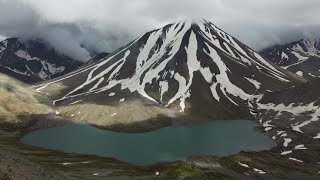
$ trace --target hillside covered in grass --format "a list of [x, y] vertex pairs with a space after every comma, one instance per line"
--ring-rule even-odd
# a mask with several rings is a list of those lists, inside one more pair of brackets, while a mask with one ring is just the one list
[[0, 74], [0, 95], [1, 93], [0, 100], [0, 123], [6, 123], [23, 119], [28, 117], [34, 114], [43, 114], [47, 113], [51, 111], [49, 106], [47, 105], [49, 101], [48, 99], [34, 91], [32, 88], [25, 84], [7, 76], [3, 74]]

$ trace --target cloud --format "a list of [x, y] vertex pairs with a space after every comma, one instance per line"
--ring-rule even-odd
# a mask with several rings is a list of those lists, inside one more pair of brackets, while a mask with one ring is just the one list
[[0, 41], [7, 39], [8, 38], [2, 35], [0, 35]]
[[43, 39], [53, 46], [59, 51], [65, 54], [84, 61], [90, 57], [90, 51], [101, 52], [103, 51], [110, 52], [124, 45], [147, 31], [152, 30], [168, 23], [173, 22], [188, 17], [204, 17], [235, 37], [257, 50], [273, 44], [294, 41], [305, 36], [320, 37], [320, 1], [316, 0], [308, 0], [308, 1], [296, 0], [196, 0], [107, 0], [0, 0], [0, 34], [10, 37], [39, 38]]

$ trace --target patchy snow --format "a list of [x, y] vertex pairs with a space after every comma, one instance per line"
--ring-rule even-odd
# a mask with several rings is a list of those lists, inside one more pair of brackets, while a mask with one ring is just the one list
[[47, 80], [48, 75], [46, 73], [43, 68], [42, 70], [41, 68], [41, 70], [38, 74], [39, 77], [44, 80]]
[[313, 137], [315, 139], [320, 139], [320, 133], [318, 133], [317, 136]]
[[261, 85], [261, 83], [253, 79], [252, 79], [245, 77], [245, 79], [247, 79], [250, 83], [254, 85], [256, 89], [260, 89]]
[[114, 113], [109, 116], [112, 117], [118, 114], [116, 113]]
[[303, 76], [303, 72], [302, 71], [298, 71], [294, 74], [297, 74], [299, 76]]
[[[215, 62], [218, 67], [220, 71], [220, 74], [218, 74], [214, 77], [216, 77], [216, 81], [211, 87], [211, 91], [214, 92], [213, 94], [217, 95], [216, 88], [217, 88], [221, 88], [220, 89], [230, 101], [237, 105], [238, 104], [234, 103], [232, 99], [226, 95], [226, 92], [234, 96], [239, 97], [244, 100], [247, 100], [253, 97], [253, 96], [248, 94], [238, 87], [230, 82], [229, 78], [227, 73], [229, 70], [224, 63], [221, 58], [216, 51], [207, 44], [207, 48], [209, 49], [209, 52], [206, 51], [206, 49], [204, 49], [205, 53], [215, 60]], [[218, 101], [221, 99], [219, 98], [221, 97], [217, 96], [216, 99]], [[220, 84], [220, 86], [218, 87], [218, 84]]]
[[[314, 108], [316, 109], [314, 113], [312, 114], [311, 115], [312, 118], [308, 120], [306, 120], [300, 124], [296, 124], [292, 126], [292, 128], [295, 132], [296, 131], [303, 133], [301, 130], [301, 128], [305, 126], [310, 124], [311, 123], [319, 120], [320, 112], [320, 108], [317, 107], [319, 106], [314, 106], [317, 108]], [[311, 110], [309, 111], [311, 111], [315, 109], [309, 109]], [[312, 102], [311, 104], [313, 104]], [[308, 107], [310, 108], [310, 106]]]
[[311, 74], [312, 73], [308, 73], [308, 75], [312, 77], [319, 78], [320, 76]]
[[99, 173], [93, 173], [93, 176], [99, 176], [101, 174]]
[[[102, 76], [99, 80], [90, 90], [93, 90], [99, 87], [99, 85], [106, 79], [103, 77]], [[110, 96], [110, 95], [109, 94], [109, 96]]]
[[159, 83], [160, 89], [160, 97], [161, 95], [160, 99], [161, 103], [163, 100], [163, 96], [167, 91], [168, 93], [169, 87], [168, 82], [166, 81], [162, 81]]
[[298, 61], [303, 61], [309, 59], [309, 57], [302, 56], [300, 53], [296, 52], [290, 52], [298, 58]]
[[181, 96], [180, 101], [180, 108], [181, 108], [180, 112], [184, 112], [185, 108], [185, 101], [187, 97], [188, 99], [191, 95], [190, 90], [188, 91], [184, 94]]
[[296, 147], [294, 149], [296, 150], [300, 150], [307, 149], [303, 144], [301, 145], [294, 146]]
[[288, 150], [290, 151], [285, 151], [280, 154], [282, 155], [286, 155], [292, 153], [292, 150]]
[[62, 66], [57, 67], [55, 64], [51, 64], [46, 62], [41, 61], [41, 64], [42, 62], [44, 68], [48, 68], [46, 69], [52, 74], [62, 73], [65, 69], [65, 68], [66, 67]]
[[65, 166], [67, 165], [71, 165], [73, 163], [66, 162], [61, 164]]
[[120, 102], [124, 102], [125, 100], [125, 98], [123, 98], [118, 101]]
[[312, 39], [306, 38], [308, 39], [304, 39], [304, 43], [307, 47], [307, 52], [312, 55], [318, 55], [319, 50], [315, 47], [317, 39], [316, 41], [316, 39]]
[[57, 114], [57, 115], [61, 113], [58, 111], [56, 111], [55, 114]]
[[303, 48], [299, 45], [301, 44], [297, 44], [291, 49], [298, 52], [304, 52]]
[[250, 168], [249, 165], [239, 162], [238, 161], [239, 165], [240, 165], [247, 168]]
[[268, 127], [263, 130], [268, 131], [272, 130], [272, 127]]
[[252, 169], [260, 174], [265, 174], [267, 173], [259, 169], [256, 168]]
[[[225, 53], [226, 53], [233, 57], [234, 58], [238, 59], [237, 55], [236, 57], [235, 55], [230, 48], [230, 46], [225, 43], [224, 44], [228, 51], [227, 51], [223, 48], [222, 48], [218, 39], [215, 35], [214, 36], [203, 22], [199, 22], [198, 25], [199, 26], [201, 30], [200, 33], [203, 37], [209, 41], [215, 46]], [[246, 55], [246, 53], [241, 49], [237, 43], [229, 42], [231, 45], [232, 46], [237, 45], [236, 49], [239, 51], [244, 52], [240, 59], [242, 61], [235, 61], [243, 65], [251, 65], [251, 62], [246, 58], [242, 56]], [[219, 29], [214, 26], [211, 25], [209, 26], [213, 28], [211, 30], [217, 31]], [[230, 39], [232, 38], [230, 37], [229, 37]]]
[[[267, 69], [268, 69], [273, 76], [274, 77], [282, 81], [287, 82], [291, 82], [285, 78], [287, 76], [284, 73], [278, 70], [268, 62], [264, 59], [258, 54], [255, 52], [253, 52], [254, 56], [257, 58], [258, 58], [259, 61], [255, 61], [261, 66], [259, 67], [263, 67]], [[261, 63], [262, 61], [262, 65]]]
[[289, 159], [297, 162], [303, 162], [303, 161], [295, 158], [289, 157]]
[[274, 111], [283, 112], [281, 111], [292, 113], [294, 115], [298, 115], [305, 112], [310, 111], [317, 109], [318, 109], [318, 106], [316, 106], [315, 107], [314, 102], [311, 103], [307, 105], [302, 105], [294, 106], [293, 107], [294, 103], [292, 103], [287, 106], [283, 105], [285, 104], [280, 104], [276, 105], [272, 103], [266, 104], [258, 104], [260, 109], [272, 110]]
[[292, 142], [292, 139], [288, 138], [284, 138], [284, 141], [283, 146], [286, 147], [287, 147], [290, 142]]
[[111, 96], [115, 96], [115, 93], [113, 92], [112, 92], [107, 96], [113, 97]]
[[39, 58], [35, 57], [31, 57], [28, 53], [28, 52], [21, 50], [17, 50], [15, 53], [16, 56], [20, 58], [25, 59], [28, 61], [33, 60], [39, 60]]
[[95, 162], [93, 161], [83, 161], [85, 162], [81, 162], [81, 164], [87, 164]]
[[288, 55], [284, 52], [282, 52], [281, 57], [282, 60], [288, 60], [289, 59]]
[[267, 121], [262, 124], [264, 128], [265, 127], [274, 127], [274, 125], [268, 124], [272, 122], [272, 120], [269, 120]]
[[185, 99], [189, 97], [190, 97], [190, 92], [189, 90], [192, 84], [193, 76], [195, 71], [200, 71], [201, 67], [200, 63], [197, 58], [197, 52], [198, 46], [196, 36], [193, 31], [192, 31], [189, 38], [189, 43], [187, 47], [185, 47], [187, 54], [187, 64], [189, 71], [189, 80], [186, 79], [178, 73], [176, 73], [174, 77], [179, 83], [179, 87], [178, 91], [174, 97], [170, 99], [170, 100], [167, 105], [167, 106], [172, 103], [178, 99], [180, 99], [180, 108], [181, 108], [180, 112], [184, 112], [185, 104]]

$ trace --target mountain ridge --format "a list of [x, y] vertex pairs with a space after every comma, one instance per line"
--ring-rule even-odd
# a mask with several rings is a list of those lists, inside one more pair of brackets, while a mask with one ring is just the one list
[[307, 79], [312, 80], [320, 77], [320, 73], [319, 69], [320, 65], [320, 38], [303, 38], [303, 39], [282, 45], [277, 45], [269, 47], [261, 51], [261, 54], [272, 62], [279, 65], [284, 69], [288, 70], [298, 75]]
[[61, 55], [41, 40], [21, 40], [18, 38], [9, 38], [0, 42], [0, 72], [7, 74], [20, 80], [27, 83], [32, 83], [46, 80], [54, 78], [62, 75], [72, 71], [82, 65], [82, 62], [73, 59], [64, 55]]

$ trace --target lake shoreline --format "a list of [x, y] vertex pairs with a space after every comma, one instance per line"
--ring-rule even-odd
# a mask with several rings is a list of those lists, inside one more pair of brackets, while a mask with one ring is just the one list
[[[280, 153], [282, 149], [278, 141], [277, 146], [268, 151], [254, 152], [241, 152], [235, 155], [219, 158], [212, 156], [203, 156], [191, 157], [186, 160], [168, 164], [166, 163], [157, 164], [143, 168], [130, 165], [112, 159], [94, 156], [89, 156], [78, 154], [70, 154], [57, 151], [53, 151], [22, 144], [20, 139], [24, 133], [31, 132], [40, 129], [62, 126], [74, 123], [71, 121], [58, 121], [51, 124], [41, 123], [36, 123], [36, 119], [33, 120], [33, 126], [15, 127], [11, 127], [11, 131], [4, 138], [6, 142], [9, 137], [15, 139], [15, 145], [7, 145], [0, 142], [0, 146], [10, 149], [19, 147], [19, 151], [16, 156], [20, 158], [34, 161], [34, 159], [38, 159], [34, 162], [41, 163], [38, 165], [45, 167], [48, 171], [55, 170], [64, 178], [66, 165], [62, 163], [69, 163], [67, 159], [74, 156], [75, 165], [70, 164], [78, 170], [73, 172], [69, 172], [66, 179], [73, 179], [75, 173], [82, 176], [85, 175], [93, 179], [104, 179], [110, 176], [110, 174], [102, 174], [98, 178], [89, 173], [87, 169], [91, 171], [89, 167], [94, 167], [97, 165], [91, 164], [85, 164], [86, 169], [82, 169], [82, 165], [77, 163], [81, 158], [83, 162], [90, 161], [100, 162], [98, 161], [114, 164], [119, 164], [116, 169], [130, 168], [134, 169], [135, 174], [129, 175], [127, 170], [120, 173], [110, 173], [116, 177], [124, 177], [128, 176], [139, 177], [148, 177], [151, 179], [155, 177], [154, 173], [158, 171], [165, 177], [173, 177], [177, 178], [181, 176], [192, 176], [210, 177], [212, 176], [224, 179], [220, 177], [232, 177], [235, 179], [241, 179], [248, 178], [247, 174], [249, 174], [252, 179], [257, 179], [262, 177], [267, 178], [281, 177], [281, 179], [288, 179], [296, 177], [305, 178], [314, 178], [319, 175], [315, 173], [319, 165], [307, 163], [301, 163], [290, 160], [281, 156]], [[44, 153], [41, 152], [50, 153], [53, 162], [56, 162], [59, 158], [61, 163], [58, 165], [43, 164], [42, 161], [49, 158], [42, 158], [40, 155]], [[114, 165], [110, 166], [107, 166], [102, 163], [98, 163], [99, 167], [96, 171], [106, 171], [114, 168]], [[33, 152], [37, 151], [41, 154], [30, 157], [29, 152], [28, 154], [24, 154], [26, 148], [31, 148]], [[294, 172], [300, 168], [302, 173], [291, 175], [287, 172]], [[267, 174], [260, 174], [253, 169], [255, 168], [267, 172]], [[258, 126], [254, 129], [265, 133], [262, 126]], [[250, 168], [243, 167], [238, 162], [248, 165]], [[37, 168], [30, 167], [32, 168], [30, 169], [37, 170]], [[49, 174], [45, 170], [43, 174]], [[215, 167], [219, 164], [222, 167]], [[312, 152], [309, 152], [310, 156], [312, 156]], [[13, 162], [12, 167], [16, 166]], [[302, 165], [306, 166], [303, 168], [300, 166]], [[55, 114], [51, 115], [55, 118]]]

